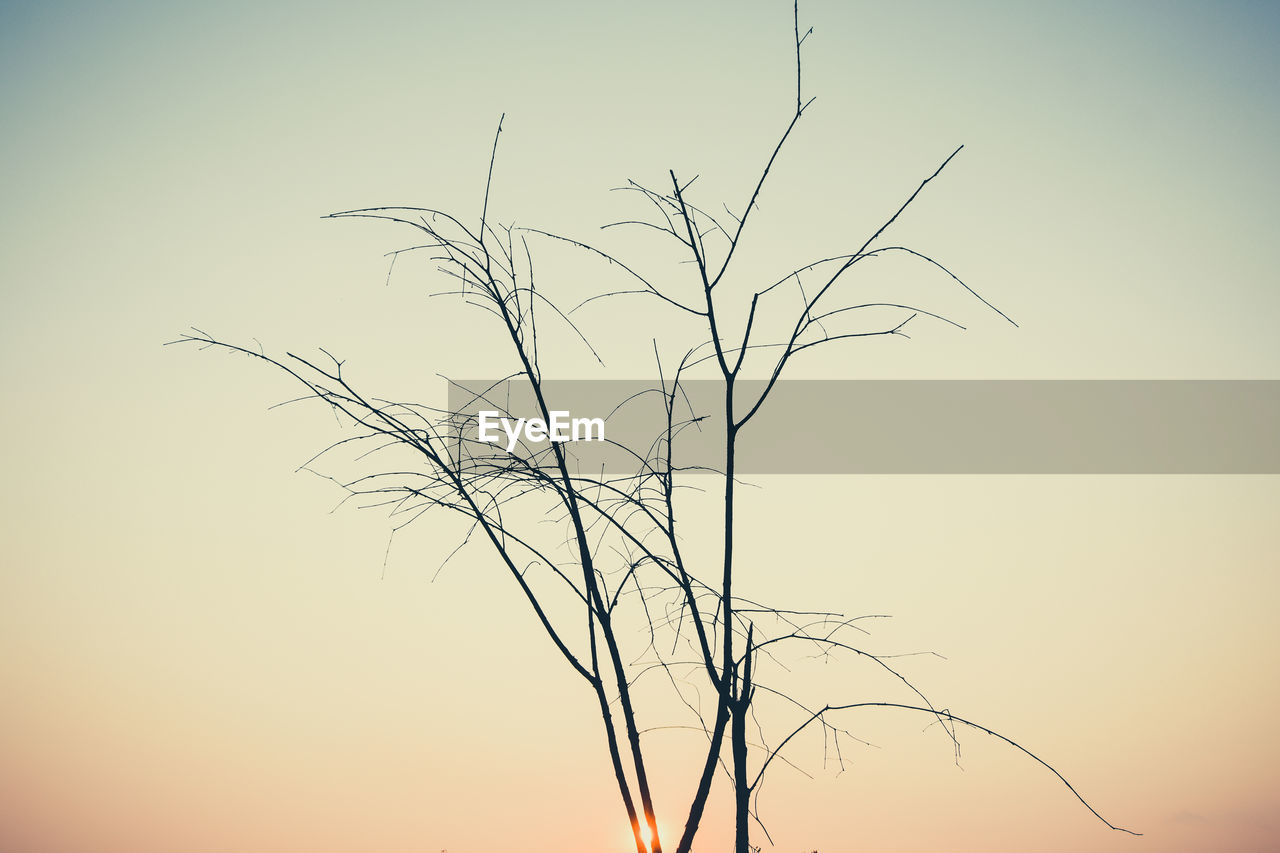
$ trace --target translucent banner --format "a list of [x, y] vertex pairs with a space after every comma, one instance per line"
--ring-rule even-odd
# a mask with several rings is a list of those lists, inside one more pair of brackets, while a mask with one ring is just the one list
[[[740, 431], [735, 464], [738, 474], [1280, 474], [1280, 380], [793, 380], [777, 382], [765, 403]], [[451, 385], [448, 409], [456, 414], [455, 452], [497, 463], [513, 457], [541, 466], [554, 463], [553, 441], [578, 471], [621, 475], [667, 464], [669, 403], [671, 462], [677, 469], [723, 471], [726, 406], [723, 383], [707, 380], [684, 381], [672, 402], [654, 380], [560, 380], [544, 382], [545, 411], [526, 382], [469, 380]], [[736, 382], [734, 402], [736, 420], [748, 413], [766, 387], [763, 381]]]

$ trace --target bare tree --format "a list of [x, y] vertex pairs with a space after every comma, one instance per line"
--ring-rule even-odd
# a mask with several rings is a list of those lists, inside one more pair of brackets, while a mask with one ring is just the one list
[[[351, 450], [367, 471], [339, 482], [363, 506], [387, 507], [401, 527], [435, 511], [459, 515], [469, 527], [459, 549], [478, 537], [522, 593], [541, 631], [588, 687], [599, 712], [607, 754], [638, 853], [660, 853], [662, 847], [636, 697], [635, 681], [649, 671], [664, 674], [706, 737], [706, 749], [690, 769], [693, 782], [676, 853], [690, 852], [719, 769], [727, 776], [734, 803], [735, 853], [750, 852], [763, 779], [803, 730], [817, 727], [839, 762], [841, 743], [854, 736], [836, 723], [839, 713], [878, 706], [928, 716], [938, 723], [958, 753], [961, 728], [983, 732], [1021, 751], [1053, 773], [1100, 820], [1114, 830], [1052, 766], [1007, 736], [938, 707], [887, 657], [870, 653], [855, 643], [861, 620], [826, 611], [787, 610], [745, 599], [735, 589], [737, 461], [739, 440], [800, 354], [858, 337], [905, 336], [921, 320], [960, 325], [937, 313], [905, 303], [855, 302], [843, 297], [841, 284], [867, 259], [899, 253], [929, 265], [1004, 320], [1011, 321], [936, 259], [886, 238], [893, 225], [961, 151], [950, 153], [865, 240], [845, 253], [809, 261], [747, 292], [727, 282], [771, 171], [809, 105], [802, 88], [802, 46], [812, 30], [801, 32], [797, 6], [793, 6], [796, 96], [786, 126], [739, 209], [714, 216], [692, 201], [689, 181], [668, 170], [665, 186], [626, 185], [647, 213], [605, 226], [638, 228], [673, 242], [689, 265], [661, 279], [588, 243], [544, 230], [501, 224], [489, 211], [501, 119], [495, 136], [479, 214], [473, 221], [433, 208], [379, 207], [333, 213], [331, 217], [383, 220], [414, 231], [420, 242], [397, 252], [427, 252], [447, 283], [443, 292], [482, 310], [509, 345], [511, 373], [528, 391], [537, 417], [550, 424], [557, 409], [539, 355], [540, 337], [568, 334], [594, 354], [589, 339], [534, 279], [534, 249], [540, 240], [566, 243], [613, 267], [626, 283], [588, 299], [649, 298], [696, 322], [703, 336], [677, 355], [654, 351], [659, 378], [649, 392], [660, 401], [664, 424], [646, 447], [618, 446], [631, 462], [626, 471], [584, 470], [564, 442], [522, 442], [518, 452], [498, 453], [476, 434], [477, 407], [512, 415], [498, 385], [476, 389], [463, 407], [437, 407], [383, 399], [355, 386], [339, 358], [277, 357], [194, 330], [178, 340], [244, 355], [269, 364], [303, 386], [303, 397], [329, 406], [351, 431], [308, 462], [309, 467]], [[913, 700], [808, 705], [762, 678], [762, 666], [791, 646], [863, 659], [908, 691]], [[678, 527], [678, 491], [693, 477], [717, 479], [723, 513], [715, 566], [693, 565], [686, 560]], [[679, 465], [676, 450], [686, 429], [717, 428], [724, 463], [713, 470]], [[771, 747], [747, 736], [762, 702], [777, 702], [799, 715]], [[714, 413], [694, 411], [686, 392], [689, 376], [709, 373], [719, 385]], [[872, 309], [897, 312], [892, 322], [868, 329], [849, 322]], [[695, 707], [682, 690], [693, 683], [708, 687], [712, 708]], [[560, 522], [553, 531], [537, 522], [548, 516]], [[764, 376], [763, 383], [746, 384], [747, 375]]]

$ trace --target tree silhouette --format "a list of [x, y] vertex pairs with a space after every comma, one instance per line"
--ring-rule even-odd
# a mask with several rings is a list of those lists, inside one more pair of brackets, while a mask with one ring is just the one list
[[[1004, 320], [1011, 321], [936, 259], [885, 238], [901, 215], [961, 152], [958, 147], [914, 187], [874, 232], [844, 253], [799, 264], [784, 275], [744, 292], [727, 281], [771, 171], [809, 105], [802, 88], [802, 47], [813, 30], [802, 31], [794, 5], [795, 99], [788, 122], [740, 206], [715, 216], [693, 201], [690, 181], [668, 170], [664, 186], [627, 183], [645, 213], [605, 227], [636, 228], [672, 243], [687, 263], [675, 274], [658, 276], [582, 240], [535, 228], [503, 224], [489, 211], [502, 119], [494, 138], [479, 216], [474, 220], [431, 207], [377, 207], [331, 213], [331, 217], [381, 220], [413, 231], [419, 242], [396, 253], [425, 252], [435, 261], [447, 294], [481, 311], [509, 345], [510, 375], [482, 388], [458, 385], [466, 404], [442, 407], [384, 399], [353, 383], [338, 357], [273, 356], [193, 329], [177, 341], [234, 352], [268, 364], [304, 387], [302, 399], [319, 401], [336, 413], [350, 431], [307, 463], [313, 468], [343, 452], [361, 461], [366, 473], [339, 482], [351, 500], [389, 509], [399, 526], [441, 513], [459, 515], [469, 527], [459, 548], [478, 538], [520, 591], [541, 631], [566, 665], [587, 683], [600, 716], [607, 755], [638, 853], [663, 850], [637, 701], [636, 680], [647, 672], [663, 673], [707, 739], [689, 771], [694, 783], [675, 851], [689, 853], [719, 770], [734, 796], [735, 853], [749, 853], [753, 827], [761, 828], [758, 795], [765, 777], [804, 730], [819, 727], [837, 762], [851, 733], [836, 722], [840, 713], [872, 706], [925, 715], [940, 725], [959, 754], [959, 730], [970, 729], [995, 737], [1046, 767], [1100, 820], [1113, 829], [1054, 768], [1007, 736], [938, 707], [887, 658], [857, 645], [862, 620], [823, 610], [785, 610], [739, 596], [735, 581], [740, 537], [736, 516], [739, 440], [801, 353], [860, 337], [905, 336], [920, 321], [960, 324], [919, 306], [850, 300], [840, 286], [868, 259], [897, 253], [927, 264]], [[578, 339], [593, 355], [589, 337], [534, 276], [534, 251], [545, 242], [565, 243], [610, 267], [623, 283], [588, 300], [651, 298], [699, 328], [701, 337], [674, 354], [655, 349], [656, 380], [646, 394], [660, 402], [662, 425], [646, 446], [609, 442], [631, 462], [624, 471], [586, 469], [568, 443], [528, 439], [506, 453], [477, 435], [479, 409], [515, 418], [507, 382], [517, 381], [538, 418], [549, 424], [560, 409], [539, 357], [539, 340], [553, 334]], [[866, 660], [915, 700], [809, 705], [762, 680], [762, 666], [791, 647]], [[682, 542], [678, 492], [695, 478], [704, 486], [714, 477], [722, 512], [714, 566], [688, 560]], [[760, 703], [774, 701], [799, 713], [799, 721], [770, 747], [748, 737]], [[715, 429], [722, 458], [717, 467], [681, 465], [677, 448], [692, 429]], [[719, 388], [715, 411], [695, 411], [687, 393], [690, 377], [709, 375]], [[851, 322], [872, 310], [896, 312], [891, 322], [866, 328]], [[682, 690], [693, 683], [707, 688], [713, 707], [695, 707]]]

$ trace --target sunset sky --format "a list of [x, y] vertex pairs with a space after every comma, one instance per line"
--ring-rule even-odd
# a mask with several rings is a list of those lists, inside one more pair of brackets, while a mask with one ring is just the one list
[[[689, 192], [704, 208], [741, 210], [795, 103], [791, 6], [777, 2], [512, 3], [80, 2], [0, 3], [0, 461], [0, 851], [16, 853], [380, 853], [498, 851], [626, 853], [630, 841], [590, 693], [541, 634], [508, 577], [477, 542], [440, 567], [464, 529], [431, 516], [390, 538], [386, 512], [342, 506], [334, 484], [297, 468], [343, 433], [320, 407], [268, 408], [298, 391], [262, 365], [191, 347], [162, 347], [190, 327], [275, 353], [332, 351], [373, 395], [443, 404], [446, 376], [503, 376], [512, 368], [478, 313], [424, 294], [443, 286], [424, 260], [402, 259], [388, 283], [388, 253], [415, 239], [387, 224], [322, 218], [333, 211], [387, 204], [422, 205], [478, 217], [494, 131], [505, 112], [489, 209], [495, 218], [600, 243], [678, 282], [689, 275], [642, 234], [598, 227], [642, 212], [618, 185], [700, 177]], [[801, 742], [769, 779], [759, 804], [777, 851], [1271, 851], [1280, 843], [1280, 621], [1280, 479], [1275, 476], [931, 476], [755, 477], [742, 493], [740, 592], [787, 607], [889, 615], [865, 642], [876, 653], [938, 652], [902, 663], [939, 706], [1002, 731], [1054, 764], [1110, 821], [1145, 833], [1140, 839], [1107, 830], [1042, 767], [981, 733], [962, 733], [960, 767], [936, 725], [876, 708], [840, 720], [869, 744], [825, 765], [820, 738]], [[812, 259], [854, 249], [960, 144], [965, 147], [889, 234], [939, 259], [1020, 324], [1015, 329], [933, 270], [894, 259], [870, 264], [854, 285], [870, 299], [916, 300], [968, 327], [913, 321], [911, 337], [854, 341], [795, 364], [794, 377], [929, 379], [1280, 379], [1280, 52], [1280, 7], [1265, 2], [851, 3], [804, 2], [804, 95], [817, 97], [774, 166], [732, 286], [748, 294]], [[545, 339], [546, 372], [557, 378], [652, 378], [653, 343], [680, 344], [660, 302], [597, 302], [575, 315], [608, 366], [602, 368], [570, 333]], [[646, 715], [662, 829], [674, 836], [705, 746], [677, 704]], [[894, 686], [856, 661], [828, 666], [799, 656], [787, 684], [814, 702], [889, 699]], [[568, 303], [622, 285], [616, 270], [538, 243], [539, 289]], [[684, 527], [691, 554], [714, 557], [715, 496], [689, 499]], [[722, 779], [696, 853], [729, 851], [733, 831]]]

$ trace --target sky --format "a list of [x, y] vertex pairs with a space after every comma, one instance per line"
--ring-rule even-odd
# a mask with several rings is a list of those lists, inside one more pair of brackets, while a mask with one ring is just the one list
[[[388, 280], [388, 253], [413, 241], [387, 224], [323, 218], [334, 211], [385, 204], [423, 205], [478, 217], [494, 132], [504, 116], [489, 209], [501, 220], [595, 241], [677, 279], [687, 273], [645, 235], [599, 226], [636, 216], [635, 199], [610, 188], [694, 177], [698, 204], [741, 210], [795, 103], [791, 7], [778, 3], [375, 3], [0, 3], [0, 471], [0, 849], [29, 853], [276, 851], [626, 851], [628, 839], [588, 693], [558, 658], [489, 554], [470, 546], [441, 568], [463, 531], [430, 519], [390, 537], [386, 513], [343, 506], [332, 483], [297, 468], [342, 433], [323, 410], [275, 405], [296, 395], [286, 381], [245, 360], [165, 344], [190, 327], [280, 353], [337, 352], [360, 381], [388, 398], [443, 402], [446, 376], [504, 376], [510, 362], [477, 313], [424, 295], [441, 284], [428, 263], [404, 257]], [[807, 3], [804, 95], [816, 97], [775, 164], [730, 286], [749, 293], [810, 259], [856, 248], [958, 145], [965, 147], [894, 227], [893, 238], [938, 258], [1019, 323], [1015, 329], [928, 268], [885, 259], [856, 282], [870, 297], [920, 300], [967, 327], [918, 323], [909, 339], [862, 340], [795, 364], [795, 377], [937, 379], [1280, 379], [1278, 264], [1280, 15], [1272, 3]], [[963, 736], [959, 765], [935, 726], [875, 710], [842, 721], [864, 741], [841, 772], [812, 740], [769, 780], [760, 805], [777, 850], [1265, 851], [1280, 840], [1277, 623], [1280, 484], [1274, 476], [923, 476], [759, 477], [743, 493], [743, 592], [792, 606], [890, 615], [866, 642], [880, 653], [936, 651], [903, 664], [941, 705], [1004, 732], [1052, 762], [1111, 821], [1145, 833], [1139, 839], [1106, 830], [1038, 765], [978, 733]], [[603, 301], [574, 315], [601, 352], [603, 367], [568, 334], [545, 346], [546, 370], [557, 378], [651, 378], [653, 343], [677, 346], [680, 330], [658, 303]], [[662, 820], [674, 823], [702, 744], [685, 730], [651, 731]], [[802, 695], [856, 702], [892, 692], [872, 671], [799, 659], [786, 679]], [[535, 248], [541, 285], [568, 303], [618, 285], [615, 271], [544, 244]], [[714, 499], [689, 499], [690, 550], [710, 557]], [[728, 850], [727, 805], [718, 794], [696, 851]], [[642, 722], [654, 728], [689, 723], [661, 704]]]

